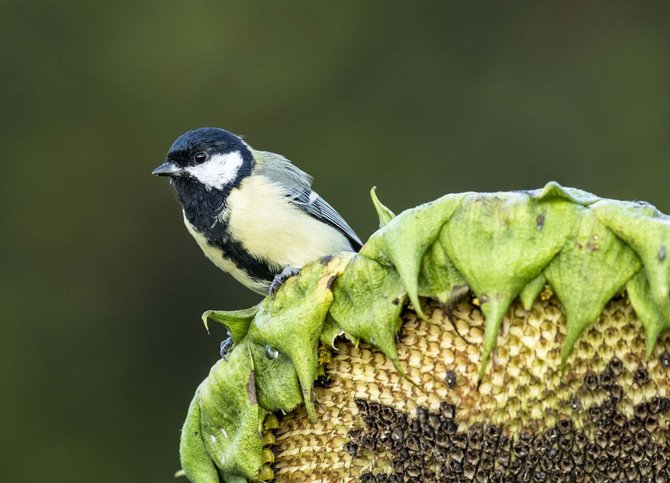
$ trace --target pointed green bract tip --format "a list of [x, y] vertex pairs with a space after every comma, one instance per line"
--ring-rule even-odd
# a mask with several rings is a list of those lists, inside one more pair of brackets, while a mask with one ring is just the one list
[[519, 298], [523, 306], [526, 311], [530, 310], [535, 301], [544, 288], [546, 283], [546, 278], [544, 274], [540, 274], [526, 285], [519, 295]]
[[491, 295], [484, 295], [480, 296], [481, 307], [486, 319], [485, 325], [484, 344], [480, 366], [479, 377], [481, 380], [485, 374], [489, 358], [495, 346], [498, 333], [501, 325], [512, 299], [504, 294], [493, 294]]
[[395, 215], [391, 210], [381, 203], [376, 194], [376, 187], [373, 187], [370, 192], [370, 195], [378, 217], [379, 221], [379, 228], [382, 228], [390, 222], [395, 216]]
[[656, 344], [661, 333], [663, 329], [659, 329], [655, 331], [650, 331], [646, 333], [646, 340], [645, 357], [648, 361], [652, 357]]
[[311, 387], [307, 390], [303, 390], [303, 399], [305, 407], [306, 412], [311, 423], [315, 423], [317, 420], [316, 410], [314, 404], [312, 400], [312, 396]]
[[580, 336], [593, 321], [583, 320], [578, 320], [573, 323], [568, 325], [566, 337], [563, 343], [561, 353], [561, 371], [565, 371], [569, 357], [573, 351], [576, 343]]
[[235, 343], [239, 343], [247, 334], [249, 327], [259, 308], [260, 304], [249, 308], [232, 311], [223, 311], [209, 310], [203, 313], [202, 320], [209, 333], [208, 320], [212, 320], [222, 325], [228, 329]]
[[600, 200], [600, 198], [593, 194], [579, 189], [564, 187], [554, 181], [550, 181], [540, 190], [531, 191], [532, 195], [539, 200], [545, 200], [553, 198], [560, 198], [583, 206], [587, 206]]
[[417, 291], [411, 291], [413, 292], [408, 292], [408, 296], [412, 305], [413, 309], [419, 318], [423, 320], [427, 320], [427, 317], [422, 308], [421, 303], [418, 296]]
[[670, 325], [670, 320], [664, 315], [664, 311], [658, 307], [650, 291], [649, 284], [642, 269], [635, 276], [630, 279], [626, 286], [626, 289], [631, 303], [645, 330], [646, 340], [646, 354], [647, 358], [650, 356], [662, 331]]
[[380, 342], [378, 345], [372, 344], [380, 349], [391, 362], [394, 368], [400, 375], [404, 379], [418, 389], [424, 391], [423, 387], [418, 382], [413, 380], [405, 370], [398, 356], [395, 344], [395, 339], [384, 342]]

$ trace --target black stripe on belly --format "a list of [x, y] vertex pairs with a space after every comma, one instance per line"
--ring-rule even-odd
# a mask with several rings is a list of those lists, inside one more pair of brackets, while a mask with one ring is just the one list
[[283, 267], [273, 268], [265, 261], [251, 255], [228, 231], [227, 217], [221, 215], [227, 209], [227, 198], [231, 190], [239, 184], [239, 179], [235, 184], [225, 187], [221, 190], [208, 190], [201, 184], [189, 178], [178, 178], [173, 181], [187, 220], [200, 234], [206, 238], [209, 244], [220, 249], [223, 257], [230, 260], [250, 277], [258, 281], [264, 281], [270, 283]]
[[222, 250], [224, 256], [233, 262], [238, 268], [257, 281], [264, 281], [270, 283], [281, 270], [272, 268], [265, 262], [251, 255], [248, 251], [243, 248], [242, 244], [230, 238], [226, 240], [217, 239], [213, 239], [206, 235], [208, 240], [208, 243]]

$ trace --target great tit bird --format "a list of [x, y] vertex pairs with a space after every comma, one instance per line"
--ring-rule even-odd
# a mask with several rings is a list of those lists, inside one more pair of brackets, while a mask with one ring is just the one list
[[344, 251], [358, 251], [362, 245], [361, 240], [341, 216], [311, 188], [312, 178], [281, 155], [255, 150], [249, 146], [238, 136], [220, 128], [201, 128], [186, 132], [175, 140], [170, 148], [165, 162], [152, 171], [154, 175], [169, 176], [182, 207], [185, 225], [205, 254], [215, 265], [255, 292], [266, 295], [274, 279], [288, 268], [298, 268], [319, 257]]

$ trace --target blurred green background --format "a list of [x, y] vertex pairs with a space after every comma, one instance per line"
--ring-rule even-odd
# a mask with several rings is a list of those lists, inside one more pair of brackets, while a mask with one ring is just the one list
[[244, 135], [252, 146], [282, 153], [316, 177], [316, 189], [343, 214], [364, 239], [377, 227], [368, 192], [376, 184], [381, 199], [396, 212], [449, 192], [537, 188], [552, 179], [608, 197], [647, 200], [670, 213], [670, 28], [668, 3], [513, 3], [427, 2], [196, 2], [156, 1], [132, 2], [0, 1], [0, 139], [1, 144], [0, 325], [0, 477], [1, 481], [116, 482], [171, 481], [178, 464], [178, 435], [190, 398], [217, 357], [222, 330], [207, 336], [198, 318], [205, 309], [247, 307], [259, 299], [209, 264], [183, 227], [178, 206], [166, 180], [149, 176], [176, 136], [191, 128], [216, 125]]

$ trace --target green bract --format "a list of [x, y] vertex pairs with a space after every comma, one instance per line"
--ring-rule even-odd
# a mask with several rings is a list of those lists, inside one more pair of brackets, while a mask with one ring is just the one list
[[592, 194], [550, 183], [542, 190], [507, 193], [454, 193], [395, 216], [371, 193], [381, 225], [358, 254], [344, 253], [307, 264], [275, 294], [251, 309], [236, 311], [207, 311], [203, 317], [226, 325], [236, 345], [223, 360], [218, 361], [194, 395], [183, 430], [180, 452], [183, 470], [190, 479], [199, 482], [256, 480], [261, 468], [261, 425], [268, 411], [290, 411], [303, 402], [311, 419], [315, 417], [311, 388], [317, 374], [317, 350], [320, 341], [330, 346], [339, 334], [357, 343], [359, 338], [377, 347], [403, 372], [396, 354], [395, 336], [400, 327], [401, 313], [408, 300], [419, 316], [423, 316], [419, 296], [437, 299], [447, 308], [470, 290], [477, 296], [487, 321], [479, 377], [484, 377], [499, 329], [510, 304], [518, 297], [527, 310], [547, 283], [560, 300], [567, 318], [567, 333], [562, 352], [563, 367], [581, 333], [595, 322], [608, 300], [625, 289], [646, 333], [649, 353], [663, 329], [670, 327], [670, 261], [670, 219], [648, 204], [603, 200]]

